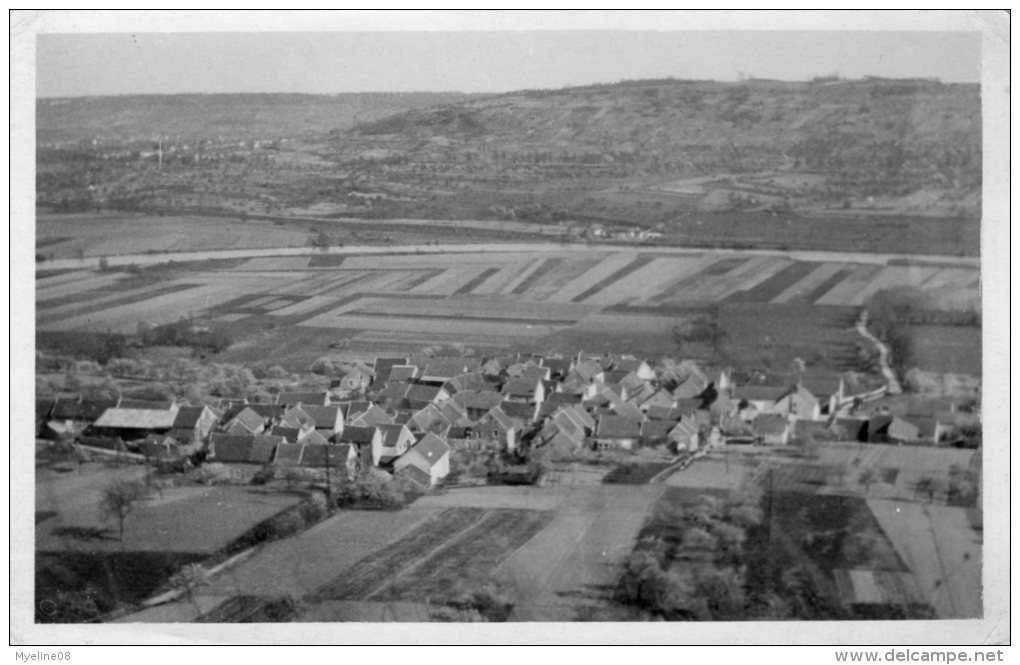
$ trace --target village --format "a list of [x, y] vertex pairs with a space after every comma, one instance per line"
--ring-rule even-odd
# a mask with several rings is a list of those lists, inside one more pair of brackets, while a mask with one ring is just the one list
[[579, 354], [569, 358], [519, 354], [492, 358], [417, 355], [376, 359], [373, 365], [357, 365], [325, 392], [278, 391], [273, 402], [228, 398], [203, 404], [126, 399], [106, 400], [70, 395], [37, 403], [38, 435], [45, 440], [74, 440], [84, 450], [167, 465], [209, 462], [266, 466], [281, 470], [293, 467], [334, 468], [352, 478], [371, 467], [401, 477], [423, 490], [437, 486], [450, 472], [451, 452], [480, 450], [520, 464], [537, 455], [559, 460], [583, 453], [657, 448], [671, 457], [729, 445], [780, 446], [818, 440], [939, 446], [957, 432], [954, 411], [890, 415], [887, 409], [868, 410], [868, 401], [882, 398], [886, 388], [849, 395], [841, 377], [724, 369], [710, 374], [693, 361], [664, 360], [652, 363], [630, 355]]
[[[54, 564], [77, 552], [108, 559], [132, 590], [114, 601], [88, 583], [78, 592], [64, 591], [38, 615], [40, 621], [450, 620], [524, 620], [574, 620], [576, 612], [617, 612], [633, 558], [642, 556], [666, 509], [697, 515], [708, 496], [721, 492], [752, 518], [725, 527], [758, 539], [763, 527], [760, 492], [780, 477], [781, 501], [817, 499], [813, 510], [846, 502], [856, 510], [895, 510], [892, 520], [901, 520], [899, 500], [958, 507], [978, 505], [980, 456], [964, 432], [978, 417], [957, 403], [928, 402], [888, 395], [888, 386], [855, 393], [837, 373], [744, 371], [684, 360], [580, 352], [570, 357], [521, 353], [481, 357], [432, 348], [426, 352], [348, 363], [318, 391], [312, 382], [263, 379], [249, 397], [149, 400], [123, 395], [99, 397], [94, 389], [37, 398], [37, 517], [44, 597]], [[422, 584], [460, 589], [497, 570], [544, 567], [546, 542], [566, 538], [571, 504], [596, 519], [568, 551], [571, 557], [597, 557], [587, 568], [614, 591], [551, 610], [534, 602], [543, 593], [518, 580], [513, 591], [470, 590], [424, 610]], [[904, 607], [898, 618], [930, 616], [932, 602], [901, 561], [888, 545], [839, 555], [875, 568], [873, 580], [844, 562], [815, 593], [842, 598], [829, 618], [860, 615], [861, 607]], [[695, 575], [732, 566], [732, 549], [706, 542], [692, 565], [684, 546], [661, 565]], [[267, 560], [322, 573], [268, 578], [263, 570]], [[685, 616], [636, 597], [623, 603], [670, 619]], [[889, 543], [871, 518], [842, 527]], [[451, 555], [465, 571], [425, 572]], [[117, 557], [128, 557], [144, 568], [147, 582], [130, 581], [134, 571]], [[388, 619], [386, 598], [414, 602]], [[494, 614], [458, 599], [465, 595], [501, 609]], [[702, 609], [699, 618], [741, 618], [751, 609], [728, 615]], [[749, 571], [762, 564], [759, 554], [747, 549]], [[214, 590], [192, 598], [194, 580]], [[609, 563], [598, 552], [609, 545], [619, 552]], [[605, 506], [607, 499], [630, 506], [623, 514]], [[687, 516], [667, 529], [690, 530]], [[80, 488], [70, 507], [66, 499], [66, 488]], [[238, 575], [253, 591], [239, 596]], [[936, 612], [962, 612], [941, 602]], [[605, 542], [601, 528], [617, 534]]]

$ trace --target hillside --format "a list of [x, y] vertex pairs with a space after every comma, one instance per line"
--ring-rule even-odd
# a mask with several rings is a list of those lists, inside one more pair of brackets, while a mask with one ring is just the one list
[[[981, 206], [981, 110], [979, 86], [921, 80], [826, 80], [806, 82], [748, 81], [734, 83], [662, 80], [483, 96], [374, 95], [309, 98], [292, 95], [163, 100], [156, 110], [141, 97], [78, 101], [70, 111], [47, 99], [40, 102], [40, 134], [82, 136], [105, 126], [101, 141], [39, 149], [39, 204], [59, 210], [98, 208], [231, 211], [236, 213], [336, 217], [511, 221], [655, 229], [673, 242], [750, 247], [767, 240], [776, 246], [924, 253], [978, 253]], [[161, 123], [166, 127], [162, 163], [144, 130]], [[194, 141], [190, 136], [237, 137]]]
[[101, 142], [150, 141], [160, 134], [170, 140], [226, 140], [275, 139], [348, 128], [414, 108], [454, 102], [470, 97], [461, 93], [355, 93], [331, 95], [287, 94], [195, 94], [60, 98], [38, 99], [36, 121], [37, 141], [43, 145], [84, 140]]
[[[803, 83], [756, 81], [739, 83], [652, 81], [551, 91], [524, 92], [426, 109], [414, 109], [355, 129], [365, 138], [443, 142], [477, 170], [477, 163], [515, 165], [548, 178], [576, 177], [586, 170], [594, 176], [642, 180], [641, 186], [681, 195], [721, 190], [723, 206], [753, 205], [748, 193], [765, 202], [772, 195], [800, 198], [802, 203], [844, 203], [847, 198], [908, 198], [900, 205], [944, 213], [948, 207], [973, 208], [980, 186], [981, 125], [979, 87], [922, 81], [834, 81]], [[435, 152], [432, 145], [411, 148], [411, 155]], [[710, 178], [708, 182], [672, 182], [668, 179]], [[737, 176], [738, 182], [714, 182], [724, 176]]]

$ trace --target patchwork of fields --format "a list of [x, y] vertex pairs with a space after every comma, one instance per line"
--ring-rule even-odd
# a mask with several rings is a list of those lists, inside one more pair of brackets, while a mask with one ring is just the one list
[[[190, 316], [232, 326], [234, 331], [317, 329], [320, 339], [347, 340], [348, 347], [371, 352], [434, 344], [459, 343], [476, 348], [491, 349], [573, 333], [611, 334], [642, 333], [667, 336], [681, 309], [716, 304], [736, 311], [757, 305], [783, 305], [800, 309], [816, 306], [858, 306], [877, 290], [896, 285], [918, 286], [947, 308], [976, 307], [979, 300], [979, 269], [931, 264], [893, 265], [797, 260], [781, 256], [716, 252], [665, 252], [607, 249], [507, 252], [261, 257], [215, 265], [180, 266], [159, 282], [128, 272], [74, 271], [41, 276], [36, 283], [37, 327], [44, 332], [88, 329], [132, 333], [141, 321], [154, 326]], [[253, 353], [266, 351], [256, 344]]]

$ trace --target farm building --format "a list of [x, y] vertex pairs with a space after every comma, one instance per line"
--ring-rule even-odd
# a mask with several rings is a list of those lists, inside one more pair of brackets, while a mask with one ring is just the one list
[[786, 417], [780, 414], [759, 414], [754, 420], [752, 424], [754, 434], [760, 443], [767, 445], [785, 445], [789, 442], [790, 434], [790, 422]]
[[420, 382], [441, 385], [455, 377], [477, 370], [480, 366], [480, 360], [471, 358], [449, 357], [437, 357], [430, 360], [425, 366], [419, 378]]
[[348, 478], [355, 478], [358, 468], [358, 457], [357, 450], [353, 445], [304, 444], [299, 459], [300, 466], [319, 468], [327, 468], [338, 470], [343, 470]]
[[150, 434], [164, 434], [170, 431], [176, 418], [178, 407], [162, 409], [134, 408], [124, 408], [119, 406], [107, 409], [92, 425], [90, 431], [93, 435], [109, 437], [119, 437], [126, 441], [143, 439]]
[[868, 441], [872, 443], [914, 443], [918, 441], [920, 436], [920, 428], [901, 417], [881, 414], [873, 416], [869, 421], [868, 428]]
[[138, 445], [138, 452], [149, 460], [164, 461], [169, 461], [179, 459], [186, 454], [184, 448], [173, 436], [166, 434], [151, 434]]
[[432, 487], [449, 473], [450, 449], [449, 445], [438, 437], [432, 434], [426, 434], [424, 437], [393, 463], [395, 472], [400, 473], [408, 467], [414, 467], [419, 473], [411, 471], [408, 477], [420, 484], [423, 478], [428, 477], [426, 488]]
[[620, 415], [604, 415], [599, 418], [594, 440], [598, 449], [618, 449], [630, 450], [636, 445], [640, 438], [640, 420]]
[[199, 445], [204, 442], [218, 421], [219, 415], [207, 406], [181, 406], [172, 425], [171, 434], [181, 445]]
[[210, 438], [208, 460], [216, 462], [227, 463], [265, 464], [274, 460], [276, 449], [281, 445], [287, 445], [283, 437], [268, 435], [245, 435], [239, 436], [220, 433], [213, 433]]

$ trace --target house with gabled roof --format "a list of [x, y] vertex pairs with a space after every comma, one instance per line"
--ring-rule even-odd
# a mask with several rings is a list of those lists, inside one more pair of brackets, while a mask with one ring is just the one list
[[788, 445], [790, 436], [790, 422], [787, 417], [780, 414], [769, 413], [757, 415], [752, 424], [754, 434], [760, 443], [767, 445]]
[[654, 405], [650, 405], [645, 412], [645, 417], [652, 420], [660, 420], [676, 422], [681, 419], [685, 412], [681, 409]]
[[210, 435], [207, 460], [212, 462], [229, 463], [248, 463], [251, 457], [252, 448], [254, 443], [254, 436], [250, 434], [238, 435], [217, 432]]
[[378, 405], [372, 404], [367, 409], [351, 419], [349, 424], [357, 426], [375, 426], [387, 424], [393, 424], [393, 417]]
[[380, 382], [394, 380], [404, 380], [402, 379], [391, 379], [392, 369], [397, 366], [413, 366], [413, 364], [408, 362], [408, 358], [404, 357], [377, 357], [372, 367], [374, 379]]
[[413, 409], [419, 409], [423, 408], [429, 404], [438, 403], [450, 398], [450, 394], [440, 386], [420, 384], [411, 384], [403, 397], [402, 403], [406, 408]]
[[655, 379], [656, 375], [652, 366], [646, 361], [640, 359], [632, 355], [611, 356], [612, 368], [616, 371], [633, 372], [643, 381], [651, 381]]
[[696, 451], [700, 445], [700, 427], [693, 419], [685, 418], [675, 424], [668, 434], [668, 438], [673, 444], [677, 452], [688, 451]]
[[239, 436], [216, 432], [210, 435], [208, 461], [224, 463], [265, 464], [274, 460], [276, 448], [281, 445], [285, 445], [286, 441], [282, 437], [267, 435], [243, 435]]
[[329, 439], [321, 434], [318, 430], [311, 429], [307, 435], [302, 438], [300, 442], [306, 445], [326, 445], [330, 444]]
[[305, 406], [301, 408], [313, 419], [315, 429], [328, 438], [341, 432], [344, 426], [344, 415], [339, 405], [332, 404], [327, 406]]
[[279, 444], [276, 448], [272, 464], [282, 467], [296, 467], [301, 465], [301, 459], [304, 448], [304, 444], [298, 443], [285, 443]]
[[641, 420], [619, 415], [602, 415], [598, 421], [595, 436], [596, 446], [600, 449], [611, 449], [616, 448], [630, 450], [640, 441], [640, 426]]
[[297, 443], [307, 434], [309, 430], [304, 430], [300, 428], [296, 428], [277, 425], [270, 428], [269, 435], [282, 437], [286, 442], [293, 443]]
[[482, 360], [479, 370], [483, 375], [494, 377], [498, 377], [504, 374], [505, 369], [510, 363], [505, 364], [501, 358], [497, 357], [487, 357]]
[[531, 424], [537, 420], [540, 405], [508, 400], [504, 400], [499, 407], [510, 417], [520, 421], [524, 425]]
[[819, 404], [821, 414], [836, 414], [840, 405], [847, 399], [845, 383], [841, 375], [806, 375], [799, 378], [799, 384], [813, 395]]
[[517, 446], [517, 441], [520, 435], [522, 427], [505, 413], [500, 406], [496, 406], [481, 418], [472, 429], [472, 437], [478, 439], [484, 439], [494, 443], [502, 450], [513, 452]]
[[916, 443], [920, 438], [920, 428], [916, 425], [901, 417], [887, 414], [877, 414], [872, 416], [868, 422], [868, 441], [874, 443]]
[[302, 446], [299, 462], [300, 466], [315, 468], [324, 468], [328, 467], [332, 470], [345, 473], [349, 478], [353, 478], [357, 470], [358, 451], [351, 445], [340, 445], [307, 443]]
[[274, 460], [276, 447], [281, 444], [287, 442], [282, 437], [263, 434], [254, 435], [251, 452], [250, 462], [256, 464], [270, 464]]
[[524, 402], [532, 404], [540, 404], [545, 398], [545, 389], [541, 379], [521, 376], [522, 377], [511, 377], [505, 382], [502, 388], [502, 392], [506, 400]]
[[431, 432], [444, 437], [452, 425], [452, 424], [436, 404], [428, 404], [426, 407], [417, 411], [412, 414], [408, 427], [414, 432]]
[[503, 402], [504, 396], [498, 392], [480, 391], [462, 391], [453, 396], [450, 401], [462, 407], [468, 419], [473, 423], [483, 416], [490, 410]]
[[417, 379], [419, 372], [418, 368], [413, 365], [396, 365], [391, 367], [388, 376], [381, 379], [388, 382], [411, 382]]
[[249, 434], [253, 435], [264, 431], [267, 423], [267, 419], [260, 415], [250, 406], [246, 405], [224, 425], [224, 430], [228, 433], [239, 436]]
[[185, 405], [180, 407], [171, 428], [170, 433], [178, 443], [187, 446], [199, 446], [206, 440], [218, 421], [219, 415], [209, 407], [204, 405], [194, 406]]
[[788, 416], [793, 418], [814, 420], [821, 417], [821, 406], [818, 399], [801, 384], [797, 384], [787, 390], [786, 394], [779, 398], [771, 408], [771, 412]]
[[[407, 473], [408, 467], [413, 467], [427, 475], [428, 484], [423, 487], [427, 489], [432, 487], [449, 474], [450, 448], [448, 444], [437, 436], [429, 433], [411, 447], [393, 463], [395, 474]], [[408, 476], [412, 480], [419, 482], [426, 476], [411, 471]]]
[[541, 365], [549, 369], [550, 374], [550, 378], [557, 379], [561, 379], [565, 377], [573, 367], [573, 360], [569, 358], [549, 357], [544, 357], [541, 361]]
[[337, 439], [338, 443], [355, 445], [358, 449], [363, 466], [377, 466], [381, 456], [383, 443], [382, 434], [378, 427], [347, 426]]
[[678, 424], [670, 421], [654, 420], [645, 420], [640, 422], [640, 436], [641, 440], [644, 445], [656, 445], [665, 443], [669, 441], [669, 434]]
[[413, 444], [415, 439], [413, 434], [406, 425], [381, 424], [376, 427], [381, 432], [381, 445], [377, 465], [385, 466], [390, 464]]
[[464, 426], [472, 422], [469, 418], [465, 407], [453, 399], [450, 399], [436, 405], [447, 420], [454, 426]]
[[455, 376], [442, 385], [442, 389], [450, 396], [465, 390], [473, 390], [478, 391], [494, 389], [494, 383], [487, 380], [484, 374], [478, 371]]
[[586, 383], [597, 381], [602, 382], [605, 380], [605, 371], [602, 366], [594, 360], [584, 360], [577, 363], [567, 377], [568, 382], [571, 376], [576, 376]]
[[280, 419], [280, 425], [287, 427], [302, 429], [314, 429], [315, 425], [314, 419], [300, 406], [294, 406], [286, 410], [282, 415]]
[[412, 383], [393, 382], [374, 385], [374, 392], [373, 396], [376, 403], [383, 405], [399, 405], [403, 400], [408, 391], [412, 387]]
[[425, 366], [419, 378], [419, 382], [441, 385], [453, 378], [477, 370], [480, 366], [479, 359], [462, 357], [445, 356], [432, 358]]

